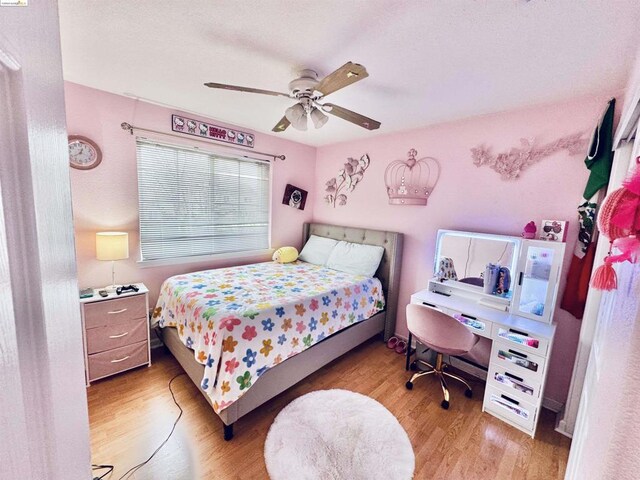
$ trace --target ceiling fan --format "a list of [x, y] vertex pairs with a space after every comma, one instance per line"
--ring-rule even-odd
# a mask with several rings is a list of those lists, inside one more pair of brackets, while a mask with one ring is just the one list
[[380, 122], [331, 103], [321, 103], [326, 96], [369, 76], [365, 67], [351, 62], [347, 63], [319, 81], [317, 74], [314, 70], [305, 69], [301, 72], [300, 77], [290, 82], [288, 94], [274, 91], [210, 82], [204, 84], [206, 87], [276, 96], [281, 96], [296, 99], [297, 103], [286, 109], [284, 116], [271, 131], [282, 132], [287, 129], [290, 125], [299, 130], [307, 130], [308, 117], [310, 117], [315, 127], [320, 129], [329, 119], [323, 112], [336, 116], [369, 130], [374, 130], [380, 127]]

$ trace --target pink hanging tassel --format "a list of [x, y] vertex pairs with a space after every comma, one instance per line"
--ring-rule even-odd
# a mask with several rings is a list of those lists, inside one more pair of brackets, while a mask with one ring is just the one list
[[612, 265], [609, 261], [609, 257], [606, 257], [604, 261], [605, 263], [596, 269], [590, 283], [593, 288], [606, 291], [609, 291], [617, 289], [617, 275]]

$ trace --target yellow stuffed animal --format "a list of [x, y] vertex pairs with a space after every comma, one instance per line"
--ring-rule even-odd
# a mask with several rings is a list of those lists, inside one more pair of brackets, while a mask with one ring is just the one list
[[298, 252], [296, 248], [287, 246], [289, 247], [282, 247], [276, 250], [273, 255], [272, 260], [279, 263], [290, 263], [296, 261], [298, 257]]

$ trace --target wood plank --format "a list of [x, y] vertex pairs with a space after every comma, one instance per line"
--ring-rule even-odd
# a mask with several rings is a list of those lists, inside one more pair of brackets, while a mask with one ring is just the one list
[[[563, 479], [571, 440], [554, 431], [554, 414], [546, 411], [542, 413], [536, 440], [481, 411], [483, 386], [477, 382], [473, 384], [474, 398], [466, 399], [461, 388], [451, 384], [451, 405], [448, 411], [440, 409], [441, 393], [439, 383], [429, 376], [417, 380], [413, 390], [408, 392], [404, 386], [410, 374], [404, 370], [404, 358], [374, 339], [325, 367], [237, 422], [233, 442], [223, 442], [221, 422], [196, 388], [186, 376], [176, 379], [173, 384], [177, 399], [185, 412], [172, 438], [150, 463], [139, 470], [132, 479], [141, 480], [162, 478], [197, 479], [247, 479], [268, 478], [263, 456], [264, 443], [269, 427], [280, 410], [298, 396], [318, 389], [341, 388], [359, 392], [378, 400], [395, 415], [408, 433], [416, 456], [416, 478], [531, 479]], [[156, 350], [151, 368], [144, 367], [97, 382], [88, 389], [93, 463], [114, 463], [117, 468], [112, 478], [117, 478], [135, 464], [147, 458], [168, 433], [178, 413], [167, 387], [168, 381], [182, 370], [170, 354]]]

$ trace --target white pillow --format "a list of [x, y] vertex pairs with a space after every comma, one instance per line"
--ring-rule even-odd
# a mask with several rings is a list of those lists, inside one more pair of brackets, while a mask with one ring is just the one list
[[298, 257], [298, 259], [308, 263], [325, 266], [331, 252], [338, 242], [339, 241], [333, 239], [311, 235], [304, 246]]
[[332, 251], [326, 265], [327, 267], [347, 273], [358, 275], [364, 275], [368, 277], [374, 277], [384, 253], [384, 248], [380, 246], [367, 245], [340, 241]]

